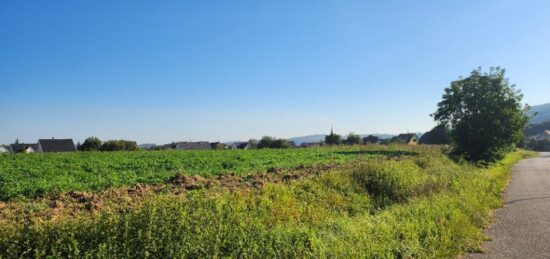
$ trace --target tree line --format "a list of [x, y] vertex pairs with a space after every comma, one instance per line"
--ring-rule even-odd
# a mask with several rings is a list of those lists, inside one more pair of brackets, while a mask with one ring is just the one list
[[138, 144], [134, 141], [122, 140], [110, 140], [103, 142], [99, 138], [95, 137], [88, 137], [82, 144], [78, 143], [77, 146], [77, 150], [82, 151], [132, 151], [139, 150]]

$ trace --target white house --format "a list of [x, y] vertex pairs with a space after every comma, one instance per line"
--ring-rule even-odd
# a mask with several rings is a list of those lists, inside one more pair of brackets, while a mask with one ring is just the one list
[[2, 145], [0, 147], [0, 153], [10, 153], [11, 151], [11, 149], [9, 147]]

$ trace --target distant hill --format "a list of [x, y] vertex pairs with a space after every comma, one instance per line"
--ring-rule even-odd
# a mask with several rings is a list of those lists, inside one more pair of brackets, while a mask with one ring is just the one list
[[530, 121], [531, 124], [539, 124], [548, 121], [550, 121], [550, 103], [545, 104], [532, 106], [528, 113], [528, 115], [532, 115], [536, 113], [537, 113], [537, 115], [533, 117]]
[[534, 136], [545, 132], [546, 130], [550, 130], [550, 120], [547, 121], [542, 123], [536, 124], [530, 124], [526, 127], [525, 132], [525, 136], [530, 137], [530, 136]]

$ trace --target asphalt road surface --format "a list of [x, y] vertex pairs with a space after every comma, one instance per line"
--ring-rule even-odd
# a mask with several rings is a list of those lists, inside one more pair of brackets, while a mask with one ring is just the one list
[[513, 168], [511, 181], [505, 192], [503, 208], [495, 210], [494, 223], [486, 232], [492, 240], [482, 244], [484, 254], [471, 254], [464, 257], [469, 258], [550, 258], [550, 152], [540, 153], [540, 157], [521, 161]]

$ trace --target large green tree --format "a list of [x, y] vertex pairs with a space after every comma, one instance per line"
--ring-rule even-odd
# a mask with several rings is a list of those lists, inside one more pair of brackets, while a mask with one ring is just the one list
[[102, 141], [96, 137], [88, 137], [81, 146], [80, 144], [79, 146], [79, 150], [82, 151], [99, 151], [102, 145]]
[[454, 153], [470, 161], [490, 163], [501, 159], [519, 143], [523, 137], [523, 131], [528, 122], [527, 111], [527, 106], [522, 106], [521, 101], [523, 96], [505, 76], [505, 70], [497, 67], [492, 69], [487, 73], [482, 73], [481, 69], [474, 70], [469, 77], [453, 81], [449, 87], [445, 89], [443, 99], [438, 105], [438, 109], [433, 115], [435, 120], [442, 126], [450, 127], [454, 148]]

